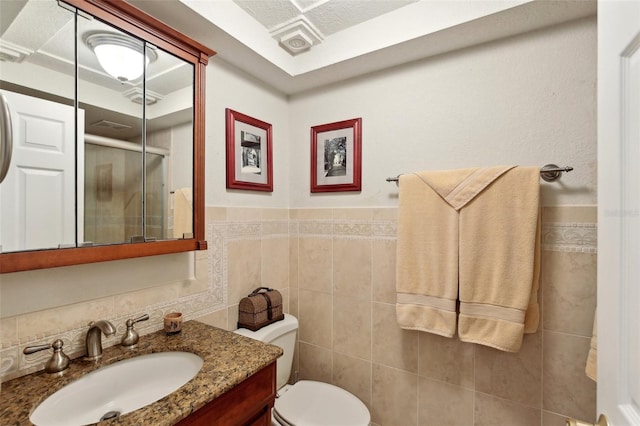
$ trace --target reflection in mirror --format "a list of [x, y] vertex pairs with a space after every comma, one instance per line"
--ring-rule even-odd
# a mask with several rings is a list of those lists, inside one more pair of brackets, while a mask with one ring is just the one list
[[2, 23], [11, 23], [3, 27], [0, 36], [1, 58], [0, 88], [12, 124], [13, 156], [4, 158], [11, 161], [6, 178], [0, 185], [0, 242], [3, 252], [76, 246], [76, 202], [74, 82], [74, 46], [75, 14], [61, 7], [54, 1], [10, 2], [21, 7], [10, 8], [8, 3], [2, 2]]
[[[191, 192], [193, 187], [193, 116], [195, 76], [194, 65], [83, 13], [77, 16], [53, 0], [29, 0], [20, 8], [11, 9], [13, 20], [0, 36], [3, 58], [0, 88], [11, 100], [15, 139], [28, 136], [15, 150], [8, 177], [0, 186], [0, 243], [4, 252], [192, 237], [193, 231]], [[109, 42], [131, 54], [132, 58], [119, 56], [114, 65], [136, 65], [133, 70], [112, 67], [113, 62], [97, 57], [102, 51], [111, 49]], [[26, 166], [20, 162], [20, 149], [22, 145], [33, 150], [22, 156], [41, 163]], [[26, 104], [22, 112], [18, 107], [24, 102], [13, 99], [22, 96], [38, 105]], [[75, 85], [77, 63], [77, 115]], [[47, 153], [57, 159], [42, 158]], [[78, 143], [74, 146], [76, 129]]]
[[[146, 81], [147, 104], [145, 113], [146, 140], [145, 219], [145, 239], [191, 238], [193, 231], [193, 203], [192, 199], [193, 177], [193, 138], [194, 70], [194, 66], [156, 47], [157, 61], [147, 66]], [[153, 49], [147, 42], [147, 50]]]
[[[131, 92], [137, 101], [143, 89], [143, 56], [136, 53], [142, 51], [143, 42], [97, 19], [86, 19], [81, 16], [78, 20], [77, 38], [78, 60], [78, 104], [85, 116], [83, 131], [78, 140], [84, 140], [85, 156], [78, 158], [78, 167], [85, 175], [83, 193], [84, 218], [79, 217], [78, 223], [84, 230], [84, 242], [95, 244], [123, 243], [130, 241], [132, 236], [142, 236], [142, 147], [139, 142], [143, 129], [143, 106], [140, 102], [132, 101], [125, 95]], [[131, 52], [132, 57], [125, 57], [118, 51], [111, 55], [117, 47], [123, 47], [124, 53]], [[131, 70], [119, 66], [124, 64], [131, 65]]]

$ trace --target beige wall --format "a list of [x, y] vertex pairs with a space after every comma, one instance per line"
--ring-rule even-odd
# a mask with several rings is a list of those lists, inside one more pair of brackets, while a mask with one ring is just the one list
[[395, 262], [396, 208], [306, 209], [206, 208], [208, 251], [196, 254], [196, 278], [8, 318], [0, 320], [2, 375], [4, 381], [42, 368], [48, 356], [45, 352], [26, 357], [20, 352], [26, 345], [48, 342], [61, 337], [69, 353], [81, 355], [88, 321], [98, 318], [111, 319], [118, 328], [117, 336], [105, 340], [105, 347], [119, 343], [126, 319], [148, 312], [152, 319], [137, 325], [142, 335], [160, 329], [165, 312], [175, 311], [225, 329], [236, 329], [238, 302], [254, 288], [265, 284], [282, 291], [286, 310], [300, 318], [298, 351], [294, 368], [302, 379], [314, 379], [336, 384], [350, 390], [368, 405], [375, 425], [494, 425], [498, 424], [564, 426], [564, 415], [591, 420], [595, 415], [595, 385], [584, 373], [595, 306], [596, 271], [595, 206], [544, 207], [542, 274], [541, 290], [542, 318], [538, 333], [526, 337], [522, 350], [517, 355], [420, 332], [398, 329], [395, 319]]
[[[542, 166], [548, 163], [572, 166], [576, 169], [562, 178], [562, 184], [541, 184], [543, 205], [596, 204], [596, 19], [592, 17], [444, 54], [293, 96], [290, 101], [290, 159], [300, 159], [290, 163], [290, 208], [362, 207], [397, 207], [396, 186], [385, 182], [385, 178], [415, 171], [517, 164], [524, 166]], [[358, 193], [314, 194], [309, 193], [310, 157], [309, 128], [314, 125], [362, 117], [362, 191]]]
[[368, 405], [375, 425], [473, 425], [564, 426], [565, 416], [587, 419], [595, 419], [596, 386], [584, 373], [594, 316], [596, 285], [596, 209], [592, 206], [569, 207], [545, 207], [543, 215], [543, 253], [541, 293], [542, 307], [541, 326], [536, 334], [526, 336], [522, 349], [514, 354], [421, 332], [399, 329], [395, 317], [395, 209], [341, 209], [291, 210], [292, 233], [290, 311], [299, 317], [299, 377], [333, 383], [350, 390]]
[[[90, 321], [105, 319], [111, 320], [118, 330], [115, 336], [102, 339], [105, 348], [119, 343], [125, 330], [126, 320], [148, 312], [150, 320], [135, 325], [142, 336], [162, 328], [164, 314], [175, 311], [183, 312], [187, 320], [197, 318], [212, 325], [231, 330], [236, 329], [238, 304], [241, 298], [258, 286], [267, 285], [281, 290], [288, 306], [289, 290], [289, 226], [288, 209], [206, 208], [206, 235], [209, 245], [208, 251], [195, 252], [195, 272], [193, 278], [176, 280], [152, 287], [129, 291], [121, 291], [117, 294], [6, 317], [0, 320], [0, 378], [4, 381], [42, 369], [49, 355], [46, 351], [27, 356], [21, 353], [25, 346], [48, 343], [58, 338], [64, 340], [64, 351], [73, 357], [83, 355], [86, 332]], [[127, 269], [127, 263], [107, 262], [98, 265], [106, 276], [110, 269]], [[60, 277], [71, 272], [56, 267]], [[47, 295], [31, 294], [31, 298], [36, 299]]]
[[[367, 404], [377, 425], [563, 425], [563, 415], [595, 420], [595, 386], [583, 374], [595, 303], [595, 64], [595, 18], [590, 18], [444, 55], [295, 96], [290, 100], [214, 57], [207, 70], [207, 128], [206, 201], [208, 252], [133, 260], [13, 274], [1, 278], [0, 297], [24, 304], [0, 320], [0, 378], [7, 380], [42, 368], [48, 354], [21, 355], [23, 347], [62, 338], [69, 353], [81, 353], [88, 321], [107, 318], [119, 327], [116, 337], [105, 340], [106, 346], [119, 343], [126, 319], [147, 312], [151, 319], [138, 325], [142, 334], [160, 329], [163, 313], [176, 310], [230, 330], [235, 328], [239, 298], [261, 284], [281, 289], [291, 312], [300, 318], [300, 340], [296, 367], [302, 377], [334, 382], [352, 391]], [[383, 178], [412, 170], [508, 164], [541, 165], [550, 161], [577, 167], [557, 183], [542, 185], [545, 227], [542, 286], [543, 320], [538, 334], [528, 336], [519, 354], [508, 354], [423, 333], [400, 331], [394, 321], [395, 209], [398, 189]], [[363, 191], [359, 194], [309, 194], [309, 126], [363, 116]], [[224, 110], [227, 106], [274, 125], [274, 194], [224, 189]]]

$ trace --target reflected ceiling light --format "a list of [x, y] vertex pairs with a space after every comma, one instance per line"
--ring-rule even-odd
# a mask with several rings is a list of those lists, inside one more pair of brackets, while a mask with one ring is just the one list
[[[144, 70], [143, 65], [143, 42], [121, 34], [111, 33], [92, 33], [86, 39], [86, 43], [93, 51], [96, 56], [101, 67], [109, 74], [122, 82], [134, 80], [142, 76]], [[150, 62], [157, 60], [157, 53], [151, 48], [147, 47], [144, 63], [145, 68]]]

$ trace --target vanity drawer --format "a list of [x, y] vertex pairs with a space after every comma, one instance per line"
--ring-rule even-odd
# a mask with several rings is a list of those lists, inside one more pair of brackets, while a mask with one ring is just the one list
[[176, 424], [180, 426], [234, 426], [247, 425], [254, 426], [263, 425], [268, 426], [271, 422], [271, 413], [276, 393], [276, 363], [275, 361], [230, 390], [212, 401]]

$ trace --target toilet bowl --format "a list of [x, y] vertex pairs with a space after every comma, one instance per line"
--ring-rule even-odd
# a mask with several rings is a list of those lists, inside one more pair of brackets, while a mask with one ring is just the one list
[[277, 361], [277, 379], [278, 395], [274, 404], [273, 417], [273, 424], [280, 426], [368, 426], [370, 422], [370, 414], [365, 404], [352, 394], [345, 390], [336, 386], [321, 382], [306, 380], [302, 380], [292, 385], [287, 384], [291, 372], [298, 322], [294, 316], [286, 314], [284, 320], [274, 323], [254, 332], [246, 329], [237, 329], [236, 333], [257, 340], [279, 346], [283, 349], [284, 353]]

